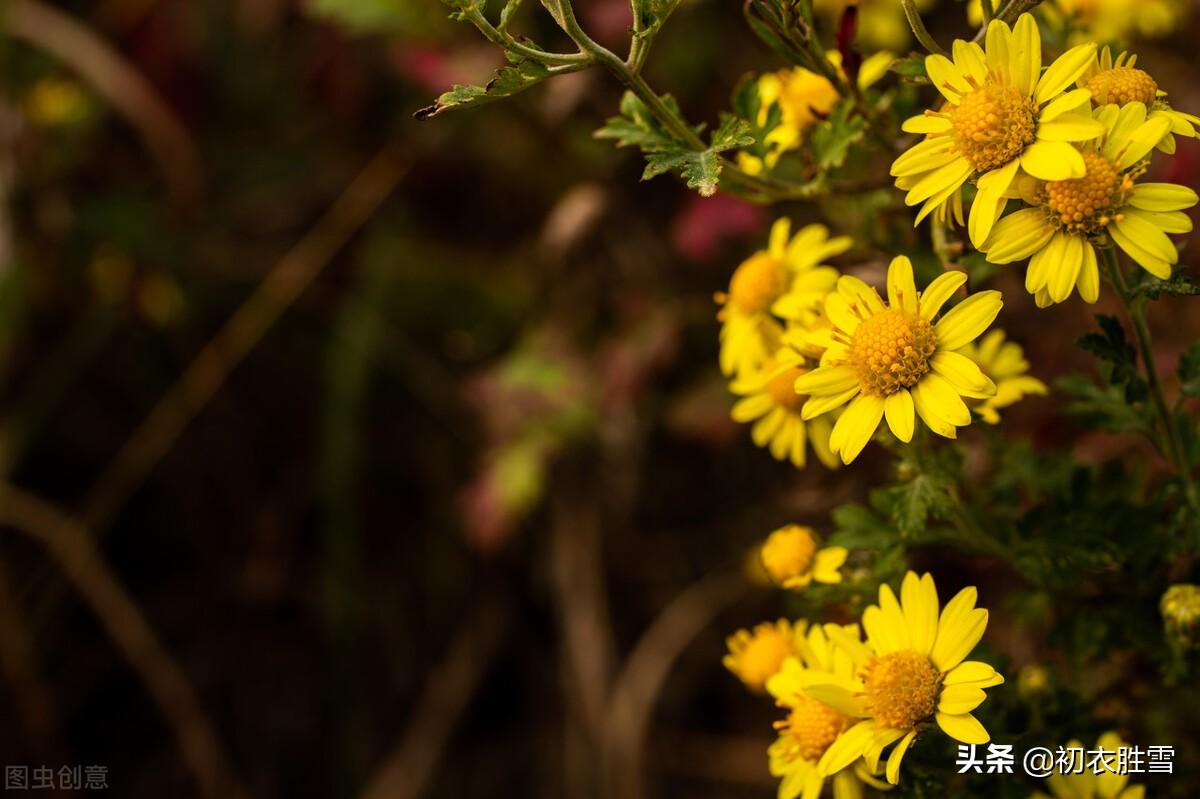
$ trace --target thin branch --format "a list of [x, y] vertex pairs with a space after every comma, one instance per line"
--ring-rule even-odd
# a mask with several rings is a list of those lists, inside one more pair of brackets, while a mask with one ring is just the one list
[[13, 527], [43, 545], [99, 619], [111, 639], [141, 678], [173, 730], [186, 764], [205, 796], [220, 799], [247, 795], [236, 776], [215, 731], [185, 673], [161, 642], [140, 610], [108, 567], [95, 547], [91, 533], [77, 520], [37, 497], [10, 484], [0, 482], [0, 523]]
[[648, 628], [626, 660], [613, 688], [605, 732], [606, 795], [637, 799], [644, 795], [643, 776], [644, 750], [649, 726], [659, 695], [675, 663], [689, 644], [707, 627], [718, 614], [738, 600], [747, 590], [748, 584], [742, 574], [718, 573], [707, 577], [687, 588], [670, 603]]
[[416, 799], [424, 794], [434, 770], [458, 721], [468, 710], [473, 695], [500, 649], [511, 620], [511, 613], [507, 605], [493, 597], [480, 597], [476, 616], [467, 623], [451, 645], [443, 661], [430, 671], [431, 676], [412, 719], [401, 740], [370, 779], [361, 799]]
[[312, 283], [328, 263], [378, 209], [406, 173], [411, 163], [411, 145], [397, 141], [384, 147], [356, 177], [313, 228], [274, 266], [258, 287], [194, 359], [173, 386], [161, 398], [95, 483], [85, 502], [85, 518], [91, 528], [103, 528], [115, 516], [242, 361], [278, 319]]

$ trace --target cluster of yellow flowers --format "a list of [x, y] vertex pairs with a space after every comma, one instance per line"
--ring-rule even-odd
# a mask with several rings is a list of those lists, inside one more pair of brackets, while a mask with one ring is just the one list
[[[1042, 70], [1041, 36], [1031, 15], [1024, 14], [1011, 29], [998, 19], [989, 25], [984, 46], [960, 40], [954, 43], [952, 59], [936, 54], [926, 57], [926, 70], [945, 103], [905, 122], [904, 129], [927, 137], [897, 158], [891, 170], [909, 205], [922, 205], [917, 221], [934, 212], [941, 218], [963, 219], [962, 187], [972, 179], [978, 187], [966, 222], [970, 241], [994, 264], [1029, 260], [1025, 285], [1041, 308], [1065, 300], [1075, 289], [1087, 303], [1099, 297], [1098, 249], [1107, 255], [1110, 241], [1157, 278], [1169, 278], [1179, 253], [1167, 234], [1189, 232], [1193, 225], [1183, 210], [1197, 204], [1196, 192], [1181, 185], [1138, 181], [1147, 171], [1152, 152], [1174, 153], [1176, 136], [1196, 137], [1200, 118], [1171, 109], [1153, 76], [1136, 67], [1136, 58], [1097, 51], [1096, 44], [1077, 45]], [[1020, 208], [1004, 216], [1010, 200], [1017, 200]]]
[[[859, 624], [812, 624], [782, 620], [739, 632], [729, 638], [725, 666], [755, 692], [767, 691], [788, 715], [775, 724], [779, 736], [768, 750], [770, 773], [780, 779], [779, 798], [817, 797], [827, 778], [833, 781], [836, 797], [861, 797], [863, 784], [882, 789], [898, 783], [901, 762], [916, 736], [935, 725], [956, 740], [972, 745], [989, 742], [989, 735], [972, 713], [986, 698], [985, 689], [1004, 683], [1004, 678], [986, 663], [966, 660], [987, 629], [988, 611], [976, 607], [977, 589], [966, 587], [942, 607], [932, 576], [907, 572], [898, 597], [886, 583], [879, 588], [879, 604], [867, 607]], [[830, 578], [827, 564], [844, 560], [846, 551], [819, 550], [810, 530], [794, 527], [775, 532], [762, 549], [763, 565], [775, 581], [784, 585], [800, 571], [812, 571], [814, 579]], [[806, 536], [808, 544], [798, 550], [794, 540]], [[816, 562], [829, 551], [824, 568]], [[789, 540], [785, 546], [776, 539], [782, 534]]]
[[936, 433], [951, 438], [971, 420], [971, 407], [990, 424], [999, 420], [998, 411], [1028, 394], [1045, 393], [1045, 385], [1026, 374], [1029, 366], [1021, 349], [997, 330], [975, 343], [1001, 310], [1000, 294], [992, 290], [971, 295], [939, 318], [941, 310], [967, 279], [965, 272], [947, 271], [919, 293], [908, 257], [895, 257], [888, 270], [886, 301], [863, 281], [820, 262], [851, 249], [852, 241], [845, 237], [830, 238], [825, 227], [811, 224], [792, 237], [787, 219], [775, 223], [767, 250], [754, 254], [735, 270], [727, 294], [718, 295], [722, 325], [720, 361], [723, 373], [732, 376], [731, 390], [741, 398], [731, 412], [737, 422], [753, 422], [753, 441], [801, 468], [806, 463], [806, 441], [824, 464], [850, 463], [868, 442], [885, 416], [892, 433], [904, 443], [912, 439], [917, 415]]

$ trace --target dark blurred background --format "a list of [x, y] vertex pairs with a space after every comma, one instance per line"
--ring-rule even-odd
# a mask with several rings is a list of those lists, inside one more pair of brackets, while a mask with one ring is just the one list
[[[776, 463], [727, 417], [732, 403], [717, 369], [714, 294], [778, 216], [829, 222], [861, 243], [839, 266], [875, 279], [894, 251], [922, 241], [897, 196], [765, 209], [720, 196], [704, 201], [667, 177], [640, 184], [640, 158], [590, 135], [617, 107], [621, 89], [599, 69], [567, 76], [513, 100], [417, 123], [411, 115], [452, 84], [484, 81], [501, 54], [436, 1], [112, 0], [52, 4], [12, 0], [0, 6], [0, 443], [4, 485], [0, 513], [0, 763], [9, 766], [104, 765], [112, 796], [313, 796], [433, 797], [774, 796], [764, 757], [776, 712], [720, 668], [725, 634], [783, 612], [782, 599], [743, 576], [747, 548], [776, 526], [797, 521], [828, 530], [831, 508], [862, 496], [890, 467], [878, 450], [841, 472]], [[742, 75], [783, 66], [745, 28], [737, 2], [684, 3], [655, 46], [647, 77], [696, 120], [714, 120]], [[1042, 380], [1088, 365], [1070, 346], [1095, 311], [1076, 301], [1038, 313], [1014, 269], [996, 277], [1007, 298], [1000, 322], [1023, 345]], [[1196, 15], [1138, 50], [1182, 109], [1197, 110]], [[1050, 446], [1075, 439], [1051, 397], [1028, 399], [1005, 415], [1004, 435]], [[943, 593], [976, 581], [985, 607], [1004, 578], [948, 552], [929, 551]], [[630, 16], [624, 0], [579, 0], [582, 22], [601, 42], [623, 49]], [[1165, 312], [1157, 331], [1166, 372], [1200, 326], [1194, 316]], [[1017, 666], [1036, 659], [1038, 645], [994, 615], [993, 645]], [[1132, 437], [1077, 438], [1081, 457], [1152, 458]], [[963, 5], [946, 0], [929, 19], [943, 41], [968, 32]], [[1200, 147], [1183, 141], [1168, 178], [1195, 186]], [[517, 21], [546, 46], [565, 46], [533, 2]], [[885, 3], [877, 37], [902, 52], [904, 32]]]

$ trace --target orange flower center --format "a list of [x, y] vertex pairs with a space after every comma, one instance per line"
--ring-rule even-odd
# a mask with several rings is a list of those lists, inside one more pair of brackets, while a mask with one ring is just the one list
[[811, 761], [817, 761], [851, 723], [850, 718], [816, 700], [800, 694], [795, 701], [787, 719], [775, 723], [775, 727], [789, 737], [794, 745], [788, 749], [789, 760], [798, 756]]
[[771, 578], [777, 583], [781, 584], [790, 578], [799, 576], [805, 573], [812, 563], [817, 547], [817, 541], [810, 528], [794, 525], [790, 525], [772, 533], [763, 545], [761, 551], [762, 564]]
[[777, 406], [792, 411], [799, 411], [807, 400], [807, 395], [799, 394], [795, 390], [794, 385], [797, 379], [809, 370], [796, 366], [782, 371], [767, 383], [766, 389]]
[[850, 341], [848, 362], [856, 372], [862, 392], [867, 395], [886, 397], [902, 389], [913, 387], [930, 369], [929, 361], [937, 349], [937, 336], [932, 324], [918, 316], [888, 308], [873, 314], [861, 322]]
[[1093, 103], [1097, 105], [1114, 104], [1121, 106], [1134, 102], [1140, 102], [1148, 106], [1156, 100], [1158, 88], [1154, 79], [1146, 72], [1138, 68], [1122, 66], [1100, 71], [1089, 79], [1086, 86], [1092, 93]]
[[731, 279], [729, 295], [730, 302], [739, 310], [747, 314], [755, 314], [767, 310], [784, 288], [784, 269], [769, 253], [759, 252], [744, 261], [735, 271]]
[[1117, 166], [1096, 151], [1084, 151], [1083, 155], [1086, 171], [1083, 177], [1058, 181], [1050, 181], [1045, 184], [1046, 205], [1056, 222], [1069, 231], [1079, 233], [1095, 233], [1112, 220], [1113, 210], [1123, 204], [1122, 189], [1132, 187], [1132, 179], [1121, 176]]
[[1008, 163], [1019, 155], [1024, 148], [1035, 140], [1035, 108], [1031, 100], [1015, 88], [1007, 85], [987, 84], [967, 93], [951, 115], [956, 150], [968, 161], [977, 172], [985, 172]]
[[884, 727], [909, 730], [933, 715], [944, 677], [927, 657], [909, 649], [873, 657], [864, 668], [861, 675], [865, 687], [867, 711]]

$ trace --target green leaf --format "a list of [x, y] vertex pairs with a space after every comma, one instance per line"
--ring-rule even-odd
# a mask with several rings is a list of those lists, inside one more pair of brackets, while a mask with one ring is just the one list
[[434, 104], [419, 110], [414, 115], [417, 120], [426, 120], [446, 111], [478, 105], [514, 95], [538, 84], [550, 75], [549, 69], [543, 64], [526, 60], [515, 65], [501, 68], [486, 86], [469, 86], [455, 85], [452, 90], [441, 95]]
[[[676, 172], [685, 180], [688, 187], [695, 189], [703, 196], [710, 196], [716, 191], [722, 166], [719, 154], [726, 151], [751, 145], [755, 142], [747, 122], [732, 115], [723, 114], [719, 128], [712, 134], [709, 148], [697, 150], [678, 140], [659, 123], [647, 106], [629, 91], [621, 102], [621, 116], [612, 118], [594, 134], [598, 138], [615, 140], [618, 146], [636, 146], [646, 155], [647, 164], [641, 179], [646, 180], [670, 172]], [[665, 105], [677, 116], [681, 116], [678, 105], [669, 94], [662, 98]]]
[[1073, 399], [1062, 408], [1066, 414], [1081, 417], [1090, 427], [1117, 433], [1149, 433], [1153, 428], [1144, 406], [1133, 405], [1126, 399], [1125, 392], [1119, 385], [1098, 385], [1089, 378], [1081, 375], [1071, 375], [1058, 380], [1055, 385], [1057, 389]]
[[1180, 358], [1177, 371], [1181, 384], [1181, 392], [1188, 396], [1200, 396], [1200, 343], [1193, 343]]
[[631, 4], [634, 17], [634, 30], [639, 36], [653, 35], [660, 29], [679, 4], [679, 0], [632, 0]]
[[1195, 283], [1187, 273], [1185, 266], [1177, 265], [1169, 280], [1162, 280], [1148, 273], [1142, 273], [1138, 279], [1134, 281], [1131, 287], [1131, 291], [1134, 297], [1145, 297], [1151, 300], [1158, 300], [1162, 294], [1173, 296], [1193, 296], [1200, 295], [1200, 286]]
[[1132, 345], [1127, 340], [1124, 329], [1116, 318], [1108, 315], [1096, 315], [1101, 328], [1099, 333], [1088, 333], [1076, 340], [1077, 345], [1108, 364], [1110, 368], [1105, 376], [1114, 386], [1125, 385], [1125, 399], [1129, 402], [1137, 402], [1145, 400], [1148, 395], [1147, 384], [1137, 371], [1136, 353]]
[[844, 99], [835, 106], [828, 120], [816, 126], [809, 135], [809, 143], [817, 169], [824, 171], [838, 168], [845, 163], [850, 147], [863, 139], [868, 123], [860, 116], [853, 116], [853, 102]]
[[893, 62], [890, 69], [902, 77], [917, 82], [927, 82], [927, 75], [924, 58], [917, 56], [909, 56], [907, 57], [898, 59]]
[[748, 133], [755, 139], [753, 144], [744, 145], [749, 153], [760, 159], [765, 159], [775, 148], [768, 140], [769, 135], [782, 123], [782, 108], [777, 101], [772, 101], [763, 116], [758, 77], [751, 73], [744, 76], [735, 89], [733, 95], [733, 107], [738, 116], [747, 122], [749, 129]]

